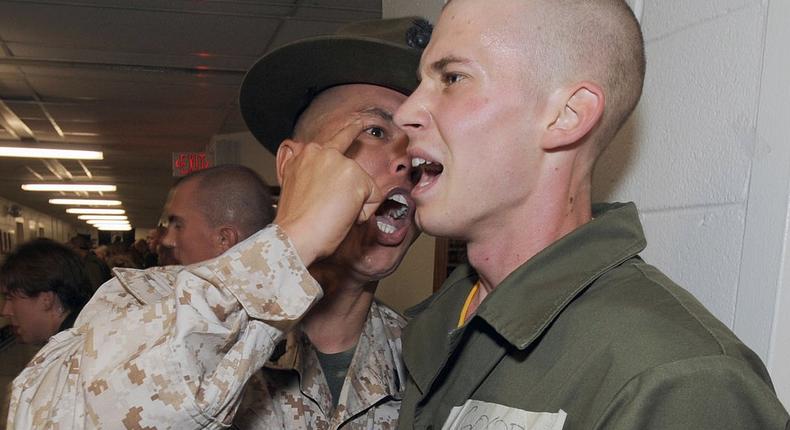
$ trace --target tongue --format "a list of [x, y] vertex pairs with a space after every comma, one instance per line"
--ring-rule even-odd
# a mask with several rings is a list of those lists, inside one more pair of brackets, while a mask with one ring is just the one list
[[[376, 212], [375, 220], [378, 240], [381, 244], [390, 245], [398, 245], [406, 232], [410, 219], [408, 215], [408, 208], [400, 203], [390, 199], [388, 199], [381, 204]], [[397, 215], [406, 207], [407, 212], [399, 217]]]
[[399, 212], [403, 206], [396, 202], [386, 201], [379, 208], [376, 213], [376, 220], [379, 231], [388, 234], [390, 234], [408, 224], [408, 216], [404, 215], [396, 218], [395, 214]]
[[412, 170], [412, 182], [416, 184], [420, 182], [421, 180], [435, 177], [439, 175], [443, 172], [443, 165], [438, 163], [433, 163], [427, 164], [427, 163], [419, 166], [419, 167]]
[[395, 213], [404, 206], [402, 204], [390, 199], [388, 199], [381, 204], [376, 211], [376, 216], [387, 216], [393, 218]]

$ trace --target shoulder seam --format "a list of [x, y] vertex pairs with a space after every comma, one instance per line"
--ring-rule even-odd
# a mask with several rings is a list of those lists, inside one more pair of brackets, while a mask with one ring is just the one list
[[[744, 361], [732, 356], [722, 354], [714, 355], [711, 354], [705, 355], [691, 357], [664, 363], [640, 371], [624, 382], [614, 395], [610, 399], [606, 406], [596, 420], [592, 428], [597, 430], [602, 422], [600, 422], [609, 410], [613, 402], [618, 398], [625, 388], [629, 386], [635, 380], [651, 372], [664, 368], [686, 362], [704, 359], [721, 359], [743, 365], [752, 370]], [[762, 381], [758, 374], [754, 374]]]
[[689, 315], [705, 330], [716, 343], [718, 346], [723, 356], [731, 357], [721, 340], [712, 332], [708, 326], [701, 321], [695, 313], [690, 310], [682, 300], [672, 291], [656, 279], [655, 279], [638, 265], [634, 265], [635, 269], [639, 271], [642, 275], [652, 283], [658, 286], [672, 297], [687, 313]]

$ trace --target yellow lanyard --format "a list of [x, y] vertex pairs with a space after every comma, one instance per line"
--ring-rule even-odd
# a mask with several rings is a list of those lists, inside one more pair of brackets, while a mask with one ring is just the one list
[[457, 327], [459, 328], [463, 326], [467, 318], [468, 309], [478, 290], [480, 285], [480, 281], [477, 281], [469, 293], [466, 299], [460, 314], [458, 323]]

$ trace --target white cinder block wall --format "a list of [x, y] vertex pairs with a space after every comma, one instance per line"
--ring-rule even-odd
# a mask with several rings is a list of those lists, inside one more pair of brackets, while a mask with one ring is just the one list
[[[790, 37], [790, 2], [782, 0], [628, 0], [642, 21], [646, 42], [648, 70], [643, 98], [636, 112], [598, 166], [595, 179], [595, 199], [601, 201], [635, 201], [640, 209], [649, 245], [643, 256], [693, 293], [767, 362], [777, 389], [787, 406], [790, 394], [790, 366], [782, 365], [790, 360], [790, 316], [790, 283], [783, 271], [787, 260], [788, 186], [790, 179], [790, 66], [784, 52]], [[436, 20], [444, 0], [383, 0], [384, 18], [417, 14]]]

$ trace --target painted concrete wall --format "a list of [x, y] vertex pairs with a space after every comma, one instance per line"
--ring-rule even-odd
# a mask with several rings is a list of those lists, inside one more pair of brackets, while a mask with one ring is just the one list
[[241, 132], [230, 134], [218, 135], [213, 138], [208, 147], [207, 152], [214, 156], [214, 160], [217, 165], [224, 164], [240, 164], [249, 167], [258, 173], [268, 185], [277, 185], [274, 156], [261, 145], [257, 141], [251, 133], [247, 132]]
[[444, 0], [382, 0], [382, 14], [384, 18], [389, 18], [407, 16], [421, 16], [433, 22], [435, 22], [439, 15], [444, 4]]
[[[755, 288], [740, 288], [738, 303], [748, 303], [753, 305], [739, 305], [736, 314], [735, 330], [745, 335], [754, 332], [769, 336], [764, 331], [769, 322], [759, 318], [759, 324], [749, 325], [755, 312], [773, 306], [773, 326], [770, 334], [767, 364], [779, 397], [786, 406], [790, 406], [790, 368], [787, 364], [790, 357], [790, 252], [790, 136], [787, 132], [787, 126], [790, 122], [790, 58], [787, 54], [787, 44], [790, 39], [790, 1], [772, 0], [768, 8], [765, 48], [757, 128], [755, 159], [752, 165], [744, 253], [749, 259], [744, 258], [744, 268], [741, 273], [741, 283], [750, 280], [759, 286], [769, 286], [767, 293], [758, 296], [759, 300], [747, 301]], [[774, 286], [777, 291], [776, 297], [770, 297]]]
[[[39, 229], [43, 229], [43, 233], [40, 237], [46, 237], [61, 242], [65, 242], [77, 232], [76, 226], [63, 220], [54, 218], [18, 204], [0, 196], [0, 231], [5, 232], [10, 232], [13, 237], [13, 244], [15, 245], [28, 240], [39, 237]], [[8, 214], [8, 208], [12, 206], [18, 206], [21, 210], [20, 216], [15, 217]], [[24, 236], [21, 241], [17, 236], [17, 222], [21, 222], [24, 226]]]
[[[642, 22], [646, 40], [648, 70], [643, 98], [636, 112], [600, 162], [595, 177], [594, 194], [597, 201], [635, 201], [640, 209], [649, 245], [643, 256], [693, 293], [767, 362], [779, 394], [790, 405], [790, 321], [790, 278], [784, 274], [790, 248], [787, 232], [790, 173], [790, 146], [786, 125], [790, 120], [790, 64], [786, 55], [790, 10], [789, 2], [778, 0], [628, 0]], [[423, 14], [434, 19], [444, 0], [383, 0], [384, 16]]]

